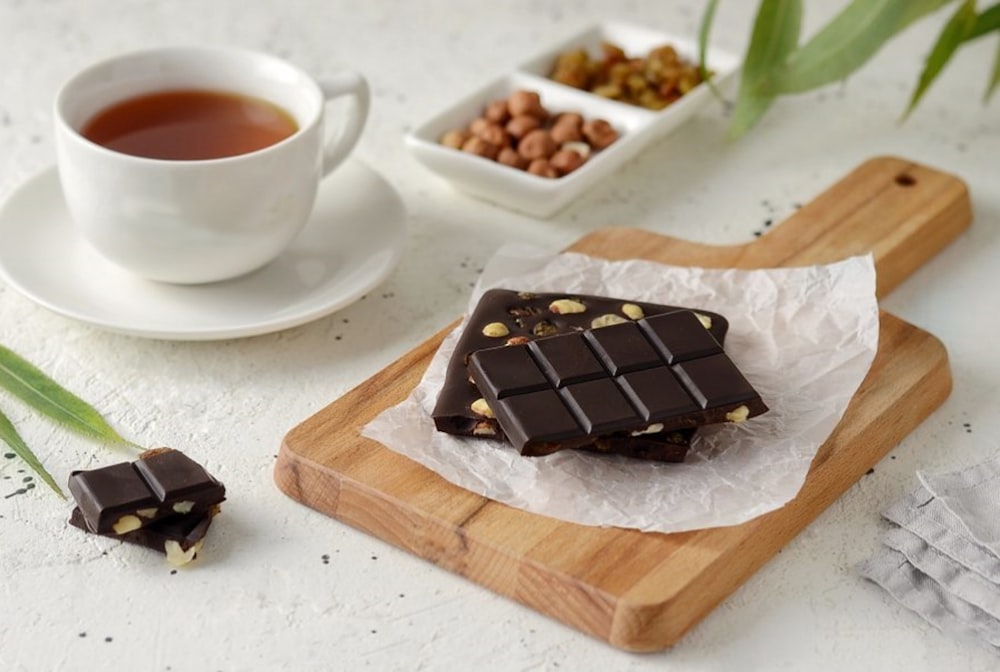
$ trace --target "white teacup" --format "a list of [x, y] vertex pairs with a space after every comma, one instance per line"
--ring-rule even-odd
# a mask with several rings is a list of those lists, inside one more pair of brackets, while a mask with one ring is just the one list
[[[55, 104], [56, 142], [59, 174], [68, 209], [83, 238], [108, 260], [144, 278], [173, 283], [205, 283], [236, 277], [260, 268], [281, 254], [305, 225], [312, 210], [319, 182], [349, 155], [364, 128], [369, 106], [368, 84], [360, 74], [348, 71], [318, 82], [293, 65], [269, 55], [239, 49], [179, 47], [129, 53], [91, 66], [70, 79], [58, 93]], [[172, 90], [206, 90], [248, 96], [269, 102], [288, 113], [298, 128], [293, 134], [263, 149], [221, 158], [178, 160], [150, 158], [115, 151], [84, 138], [80, 131], [96, 114], [128, 98]], [[351, 100], [336, 136], [328, 140], [324, 133], [325, 102], [343, 95]]]

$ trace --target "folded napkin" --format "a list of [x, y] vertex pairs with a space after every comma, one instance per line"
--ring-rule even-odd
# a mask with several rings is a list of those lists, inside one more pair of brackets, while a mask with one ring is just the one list
[[942, 631], [961, 637], [976, 639], [1000, 652], [1000, 496], [1000, 458], [994, 458], [960, 471], [937, 475], [917, 474], [920, 484], [915, 490], [888, 508], [883, 515], [890, 525], [882, 538], [882, 545], [873, 557], [859, 565], [860, 573], [883, 588], [896, 600]]

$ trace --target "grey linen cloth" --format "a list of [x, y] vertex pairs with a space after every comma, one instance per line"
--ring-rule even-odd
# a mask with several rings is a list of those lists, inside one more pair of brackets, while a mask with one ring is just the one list
[[993, 458], [963, 470], [939, 475], [918, 474], [920, 485], [911, 493], [889, 507], [883, 514], [889, 525], [878, 552], [858, 566], [861, 575], [879, 585], [900, 603], [942, 631], [960, 637], [978, 640], [1000, 653], [1000, 458]]

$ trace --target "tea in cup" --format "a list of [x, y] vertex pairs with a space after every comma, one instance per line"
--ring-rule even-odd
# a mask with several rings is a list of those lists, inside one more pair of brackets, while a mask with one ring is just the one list
[[[105, 258], [139, 276], [164, 282], [190, 284], [226, 280], [257, 270], [282, 254], [308, 221], [321, 179], [343, 162], [355, 145], [365, 125], [369, 103], [368, 84], [359, 73], [348, 71], [317, 81], [289, 63], [263, 53], [225, 48], [177, 47], [129, 53], [89, 67], [69, 80], [61, 89], [55, 101], [56, 143], [59, 175], [68, 210], [81, 236]], [[349, 99], [337, 133], [328, 139], [324, 131], [327, 101], [342, 97]]]

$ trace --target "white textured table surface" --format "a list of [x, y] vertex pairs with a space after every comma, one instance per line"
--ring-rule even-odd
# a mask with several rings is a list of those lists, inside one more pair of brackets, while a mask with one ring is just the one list
[[[614, 2], [541, 0], [493, 3], [311, 0], [258, 1], [0, 1], [0, 199], [54, 160], [50, 104], [62, 79], [92, 60], [133, 48], [176, 43], [231, 44], [271, 51], [319, 75], [348, 64], [362, 70], [373, 84], [373, 113], [356, 155], [395, 185], [409, 208], [410, 237], [404, 260], [390, 278], [363, 300], [331, 316], [281, 333], [231, 341], [192, 343], [147, 340], [107, 333], [53, 314], [0, 284], [0, 339], [96, 406], [124, 432], [142, 444], [182, 447], [227, 483], [230, 497], [198, 563], [175, 573], [155, 554], [85, 535], [65, 525], [70, 506], [42, 486], [22, 492], [27, 471], [17, 459], [0, 459], [0, 669], [185, 671], [377, 669], [576, 670], [993, 670], [1000, 664], [994, 653], [942, 636], [859, 577], [853, 567], [876, 547], [880, 509], [913, 486], [915, 470], [948, 471], [993, 454], [1000, 436], [997, 286], [1000, 280], [1000, 103], [979, 105], [995, 50], [995, 37], [963, 50], [906, 125], [896, 124], [943, 14], [909, 29], [848, 83], [779, 102], [761, 126], [737, 144], [724, 141], [724, 112], [715, 104], [678, 133], [652, 146], [608, 181], [550, 221], [538, 221], [472, 200], [422, 170], [404, 151], [401, 137], [410, 126], [550, 41], [594, 21], [616, 18], [694, 34], [703, 4], [695, 0]], [[597, 227], [623, 223], [709, 243], [745, 241], [872, 155], [898, 154], [956, 174], [970, 185], [976, 217], [972, 229], [882, 302], [884, 307], [941, 338], [950, 351], [956, 388], [947, 403], [672, 650], [652, 655], [625, 654], [286, 499], [272, 484], [273, 460], [284, 432], [459, 315], [478, 270], [502, 242], [523, 240], [557, 250]], [[110, 452], [51, 426], [4, 394], [0, 404], [61, 483], [72, 469], [94, 467], [116, 459]], [[713, 38], [721, 45], [742, 52], [756, 2], [722, 3]], [[843, 3], [808, 2], [807, 33]]]

